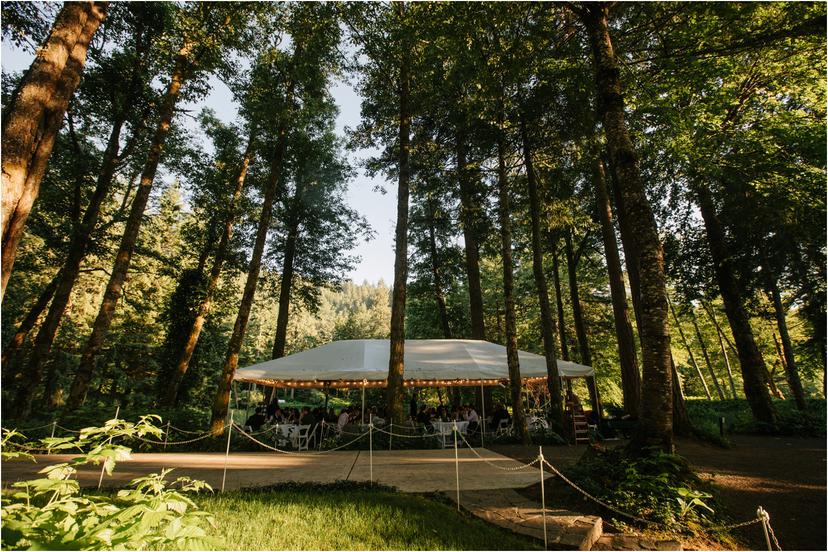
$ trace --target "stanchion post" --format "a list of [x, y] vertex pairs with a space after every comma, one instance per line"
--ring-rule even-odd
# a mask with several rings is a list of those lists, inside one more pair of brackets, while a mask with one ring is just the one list
[[233, 411], [231, 408], [230, 413], [230, 422], [227, 427], [228, 427], [228, 432], [227, 439], [225, 460], [224, 464], [222, 480], [221, 488], [221, 492], [224, 492], [225, 488], [226, 476], [228, 463], [231, 438], [233, 421]]
[[459, 471], [458, 446], [457, 439], [458, 441], [458, 429], [455, 421], [453, 423], [455, 462], [456, 488], [456, 492], [457, 510], [460, 511], [460, 494]]
[[165, 450], [166, 452], [170, 427], [170, 422], [169, 419], [166, 425], [166, 429], [165, 432], [163, 450]]
[[371, 421], [369, 424], [369, 476], [370, 486], [374, 485], [373, 484], [373, 454], [372, 435], [373, 425]]
[[761, 522], [767, 546], [769, 551], [773, 550], [771, 543], [767, 525], [769, 520], [769, 516], [762, 506], [759, 506], [757, 510], [757, 516], [763, 521]]
[[542, 511], [544, 542], [544, 549], [548, 550], [547, 524], [545, 501], [545, 491], [544, 468], [544, 458], [542, 448], [542, 446], [539, 446], [539, 455], [540, 481], [541, 489]]
[[54, 438], [57, 422], [56, 420], [53, 420], [51, 432], [50, 438]]
[[485, 400], [484, 387], [481, 382], [481, 411], [482, 415], [480, 418], [480, 422], [479, 426], [481, 431], [481, 448], [485, 447], [484, 439], [485, 433], [486, 414], [485, 413]]
[[390, 452], [392, 448], [393, 432], [393, 419], [390, 420], [389, 431], [389, 450]]

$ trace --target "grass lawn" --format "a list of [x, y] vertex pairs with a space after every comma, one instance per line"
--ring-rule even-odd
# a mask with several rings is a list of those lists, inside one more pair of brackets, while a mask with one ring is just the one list
[[258, 490], [237, 491], [198, 498], [199, 505], [214, 515], [217, 527], [213, 534], [221, 537], [224, 549], [251, 550], [518, 550], [540, 549], [542, 545], [527, 537], [517, 535], [457, 511], [453, 506], [419, 496], [399, 493], [384, 489], [378, 490], [358, 485], [296, 485]]

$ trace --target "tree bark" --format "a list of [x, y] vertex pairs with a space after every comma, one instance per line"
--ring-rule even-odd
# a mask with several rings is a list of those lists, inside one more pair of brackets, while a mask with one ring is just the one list
[[123, 288], [149, 197], [183, 83], [186, 79], [190, 64], [187, 58], [192, 45], [186, 42], [177, 55], [173, 71], [159, 111], [159, 120], [140, 179], [139, 186], [134, 199], [107, 287], [89, 339], [83, 350], [79, 366], [71, 386], [67, 404], [68, 409], [74, 409], [83, 404], [94, 372], [96, 359], [100, 352], [113, 319], [116, 306], [122, 294]]
[[724, 230], [717, 214], [710, 191], [705, 185], [701, 184], [695, 187], [698, 203], [704, 222], [717, 281], [736, 346], [743, 378], [744, 392], [755, 419], [774, 426], [778, 419], [767, 388], [765, 361], [755, 342], [748, 315], [743, 304], [742, 291], [736, 278], [729, 249], [725, 237]]
[[436, 239], [436, 234], [434, 218], [436, 215], [433, 200], [430, 195], [426, 200], [428, 209], [427, 218], [429, 237], [429, 250], [432, 274], [432, 280], [440, 325], [445, 339], [451, 339], [452, 337], [448, 316], [445, 295], [443, 289], [442, 274], [441, 276], [442, 267], [439, 261]]
[[691, 307], [690, 311], [691, 319], [707, 368], [711, 378], [715, 386], [720, 399], [721, 400], [725, 400], [725, 396], [717, 378], [708, 354], [707, 348], [700, 330], [694, 310]]
[[[271, 219], [273, 202], [283, 182], [282, 174], [287, 147], [288, 133], [291, 118], [289, 114], [284, 117], [277, 131], [276, 150], [271, 161], [270, 172], [266, 185], [257, 231], [242, 298], [228, 346], [228, 350], [219, 380], [216, 394], [213, 401], [210, 431], [215, 436], [219, 436], [224, 430], [228, 412], [233, 379], [238, 363], [239, 355], [246, 330], [258, 282], [263, 254]], [[291, 80], [288, 84], [286, 96], [290, 105], [293, 101], [295, 83]]]
[[774, 310], [777, 326], [782, 343], [782, 347], [785, 361], [784, 366], [788, 383], [795, 400], [798, 409], [802, 411], [807, 410], [807, 405], [802, 385], [797, 369], [792, 345], [787, 326], [784, 307], [782, 303], [781, 296], [776, 278], [770, 272], [766, 262], [765, 271], [767, 286], [774, 306]]
[[[408, 234], [410, 169], [409, 162], [411, 113], [409, 104], [411, 51], [404, 46], [400, 65], [398, 98], [399, 104], [399, 142], [398, 163], [397, 218], [395, 234], [395, 255], [390, 327], [390, 349], [386, 396], [388, 414], [394, 422], [403, 423], [405, 419], [403, 406], [404, 388], [405, 311], [408, 268]], [[405, 6], [401, 4], [397, 5], [399, 19], [405, 18]]]
[[701, 301], [703, 307], [716, 328], [718, 341], [726, 368], [733, 399], [738, 399], [734, 380], [732, 370], [723, 339], [726, 339], [713, 312], [712, 307]]
[[35, 325], [40, 316], [48, 305], [54, 294], [60, 279], [60, 272], [58, 272], [43, 290], [22, 321], [15, 334], [6, 346], [2, 348], [2, 358], [0, 362], [5, 373], [10, 373], [16, 360], [29, 333]]
[[465, 130], [461, 127], [457, 127], [456, 157], [460, 194], [460, 217], [462, 224], [465, 252], [465, 262], [468, 285], [470, 310], [471, 332], [472, 338], [478, 340], [486, 340], [481, 280], [480, 276], [479, 235], [480, 212], [481, 206], [475, 197], [475, 178], [473, 169], [469, 168]]
[[555, 333], [555, 322], [550, 303], [546, 278], [543, 265], [543, 251], [541, 239], [541, 202], [533, 164], [532, 155], [525, 123], [521, 121], [521, 126], [524, 160], [527, 178], [530, 208], [533, 274], [538, 296], [541, 318], [541, 327], [544, 346], [547, 374], [547, 386], [550, 398], [550, 407], [549, 412], [550, 418], [558, 432], [564, 430], [564, 408], [561, 387], [561, 382], [557, 364]]
[[552, 253], [553, 265], [553, 276], [556, 299], [557, 311], [558, 314], [557, 319], [561, 350], [561, 358], [566, 361], [570, 360], [568, 345], [568, 340], [565, 321], [559, 271], [558, 248], [556, 243]]
[[674, 307], [671, 302], [669, 306], [671, 311], [682, 342], [686, 349], [691, 363], [697, 374], [701, 382], [708, 400], [713, 400], [706, 381], [697, 363], [684, 333], [676, 312]]
[[524, 409], [521, 378], [518, 354], [515, 315], [512, 250], [509, 191], [509, 186], [506, 168], [505, 153], [506, 146], [505, 142], [503, 118], [503, 100], [501, 97], [499, 106], [497, 147], [498, 155], [498, 175], [499, 221], [500, 225], [504, 296], [505, 324], [505, 334], [511, 398], [513, 410], [513, 426], [524, 445], [528, 445], [530, 441]]
[[111, 188], [117, 166], [121, 132], [125, 119], [125, 110], [113, 124], [94, 191], [80, 223], [74, 230], [67, 255], [60, 273], [60, 278], [47, 315], [36, 336], [32, 355], [25, 370], [22, 384], [18, 388], [15, 400], [15, 412], [23, 419], [29, 416], [36, 387], [39, 385], [43, 368], [47, 362], [62, 319], [65, 313], [93, 232], [98, 220], [103, 202]]
[[223, 265], [229, 245], [237, 215], [238, 206], [242, 196], [248, 170], [253, 154], [254, 133], [251, 132], [241, 164], [223, 230], [214, 257], [205, 294], [196, 311], [196, 315], [191, 326], [178, 360], [172, 379], [167, 388], [167, 392], [161, 404], [172, 407], [176, 404], [180, 385], [188, 369], [202, 330], [211, 309], [213, 297], [218, 286]]
[[[591, 352], [586, 332], [580, 300], [577, 279], [577, 262], [574, 254], [571, 237], [571, 229], [567, 229], [565, 236], [565, 249], [567, 264], [567, 270], [569, 282], [570, 297], [573, 313], [573, 317], [579, 349], [581, 363], [588, 366], [592, 366]], [[602, 418], [602, 410], [598, 393], [594, 378], [585, 378], [593, 408]]]
[[612, 212], [606, 185], [604, 168], [599, 156], [593, 154], [593, 176], [596, 192], [597, 208], [601, 225], [608, 272], [621, 371], [624, 408], [626, 414], [637, 419], [639, 415], [641, 395], [641, 382], [638, 367], [634, 337], [629, 317], [623, 275], [612, 218]]
[[[284, 257], [278, 307], [277, 323], [272, 354], [273, 359], [281, 358], [285, 355], [286, 337], [289, 316], [290, 297], [294, 276], [294, 265], [300, 222], [298, 216], [293, 215], [289, 223], [288, 233], [285, 244]], [[293, 200], [294, 206], [298, 206], [301, 201], [303, 192], [301, 184], [297, 182]]]
[[51, 32], [23, 79], [3, 116], [2, 139], [2, 284], [0, 300], [4, 295], [28, 216], [39, 193], [40, 183], [46, 170], [51, 152], [70, 101], [80, 81], [85, 64], [88, 47], [95, 32], [105, 17], [108, 2], [67, 2], [59, 13]]
[[641, 178], [637, 156], [625, 122], [624, 105], [619, 66], [609, 33], [607, 3], [589, 3], [578, 9], [589, 35], [595, 65], [598, 110], [605, 129], [611, 162], [617, 173], [619, 186], [632, 230], [633, 241], [636, 247], [640, 280], [641, 341], [643, 366], [641, 419], [636, 433], [631, 445], [634, 450], [650, 445], [659, 445], [664, 451], [673, 452], [672, 417], [672, 376], [670, 362], [671, 357], [663, 253], [654, 216]]

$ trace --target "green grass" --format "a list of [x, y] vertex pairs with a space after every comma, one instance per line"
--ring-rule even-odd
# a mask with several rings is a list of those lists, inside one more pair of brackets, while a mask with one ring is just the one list
[[532, 539], [514, 534], [457, 511], [449, 504], [415, 495], [397, 493], [386, 488], [371, 489], [361, 484], [316, 485], [310, 484], [293, 484], [271, 488], [236, 491], [199, 498], [198, 505], [214, 515], [217, 527], [213, 533], [221, 538], [225, 549], [246, 550], [519, 550], [539, 549], [542, 545]]

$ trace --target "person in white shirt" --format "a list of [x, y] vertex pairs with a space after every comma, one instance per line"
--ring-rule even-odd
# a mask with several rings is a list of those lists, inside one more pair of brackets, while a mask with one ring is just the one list
[[466, 422], [467, 420], [471, 426], [472, 423], [476, 424], [479, 424], [479, 417], [475, 410], [471, 407], [468, 407], [468, 409], [466, 413]]
[[343, 428], [347, 425], [349, 421], [349, 417], [348, 410], [343, 408], [338, 418], [337, 424], [339, 432], [341, 432]]

